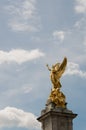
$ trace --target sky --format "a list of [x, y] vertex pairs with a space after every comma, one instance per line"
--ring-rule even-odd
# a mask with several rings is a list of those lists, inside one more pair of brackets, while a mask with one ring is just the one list
[[74, 130], [86, 130], [86, 115], [85, 117], [86, 109], [86, 49], [86, 0], [70, 0], [72, 1], [66, 0], [0, 0], [0, 130], [41, 130], [40, 123], [36, 120], [41, 114], [41, 110], [45, 108], [45, 105], [50, 93], [51, 87], [52, 89], [52, 84], [50, 80], [50, 73], [47, 68], [45, 64], [49, 64], [50, 67], [54, 64], [58, 62], [62, 62], [63, 58], [66, 56], [68, 60], [67, 67], [65, 72], [61, 79], [62, 86], [61, 91], [65, 94], [68, 105], [67, 106], [69, 110], [71, 110], [78, 115], [73, 121], [73, 126]]

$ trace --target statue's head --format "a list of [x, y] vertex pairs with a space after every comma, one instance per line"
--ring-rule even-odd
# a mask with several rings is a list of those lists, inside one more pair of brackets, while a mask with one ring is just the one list
[[55, 70], [57, 71], [59, 69], [60, 63], [57, 63], [55, 66]]

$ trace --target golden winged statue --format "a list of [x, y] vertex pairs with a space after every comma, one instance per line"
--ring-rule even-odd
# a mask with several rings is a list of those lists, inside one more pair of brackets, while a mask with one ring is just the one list
[[64, 94], [60, 91], [61, 86], [60, 79], [66, 68], [67, 64], [67, 59], [65, 56], [62, 62], [63, 63], [57, 63], [54, 65], [52, 65], [52, 69], [51, 67], [50, 69], [47, 63], [48, 70], [50, 71], [50, 78], [53, 85], [53, 87], [50, 94], [49, 99], [49, 100], [55, 104], [57, 106], [55, 107], [60, 107], [65, 108], [66, 106], [66, 98]]
[[49, 68], [48, 64], [46, 65], [48, 68], [48, 69], [51, 73], [50, 74], [50, 78], [54, 88], [60, 88], [61, 86], [60, 79], [65, 70], [67, 63], [67, 59], [65, 56], [62, 62], [63, 63], [57, 63], [54, 65], [52, 65], [52, 68]]

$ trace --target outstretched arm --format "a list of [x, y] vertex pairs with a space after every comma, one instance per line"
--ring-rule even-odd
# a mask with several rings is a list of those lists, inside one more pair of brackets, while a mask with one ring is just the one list
[[50, 69], [48, 64], [46, 65], [49, 71], [51, 71], [51, 69]]

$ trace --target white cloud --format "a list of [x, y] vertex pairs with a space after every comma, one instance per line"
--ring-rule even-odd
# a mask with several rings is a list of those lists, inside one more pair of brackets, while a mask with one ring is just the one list
[[29, 94], [33, 89], [33, 87], [29, 84], [23, 84], [25, 85], [21, 85], [21, 87], [16, 87], [15, 85], [12, 89], [12, 87], [8, 89], [7, 90], [2, 92], [2, 94], [7, 96], [8, 98], [12, 98], [17, 96], [18, 95]]
[[29, 87], [31, 86], [27, 84], [22, 88], [22, 92], [27, 94], [31, 92], [32, 91], [32, 87]]
[[75, 9], [77, 13], [86, 13], [86, 0], [76, 0], [76, 4]]
[[37, 27], [36, 29], [33, 25], [29, 25], [27, 22], [23, 23], [25, 22], [21, 23], [19, 21], [12, 19], [9, 24], [9, 26], [11, 26], [13, 31], [27, 31], [31, 32], [34, 31], [32, 32], [37, 31]]
[[79, 65], [75, 63], [71, 62], [69, 62], [67, 66], [67, 71], [66, 69], [65, 75], [75, 75], [79, 76], [83, 78], [86, 78], [86, 72], [85, 72], [81, 70], [80, 69]]
[[40, 27], [39, 21], [39, 17], [37, 13], [37, 10], [35, 6], [36, 0], [17, 0], [13, 1], [15, 0], [10, 0], [9, 3], [9, 5], [6, 5], [5, 8], [7, 10], [8, 14], [10, 14], [9, 22], [8, 26], [9, 25], [13, 31], [27, 31], [31, 32], [38, 31]]
[[33, 114], [28, 112], [24, 112], [23, 110], [12, 107], [7, 107], [2, 110], [0, 110], [0, 127], [21, 127], [29, 129], [33, 129], [33, 128], [38, 130], [39, 128], [40, 130], [40, 124], [36, 119], [37, 117]]
[[83, 27], [85, 24], [85, 18], [81, 18], [80, 20], [76, 21], [75, 25], [73, 25], [79, 29], [83, 28]]
[[[80, 35], [81, 35], [82, 41], [81, 41], [82, 43], [84, 38], [85, 40], [86, 28], [86, 16], [85, 15], [83, 16], [78, 20], [76, 21], [74, 26], [76, 30], [77, 28], [79, 32], [80, 33], [76, 33]], [[79, 36], [79, 38], [80, 38], [80, 37]]]
[[63, 41], [65, 37], [65, 32], [63, 31], [57, 31], [57, 30], [53, 32], [53, 35], [54, 39], [59, 39], [57, 40]]
[[43, 53], [37, 49], [36, 49], [29, 51], [22, 49], [14, 49], [8, 52], [0, 50], [0, 64], [8, 62], [7, 63], [15, 62], [19, 64], [21, 64], [27, 61], [33, 60], [34, 59], [39, 58], [45, 55], [43, 54], [45, 53]]

